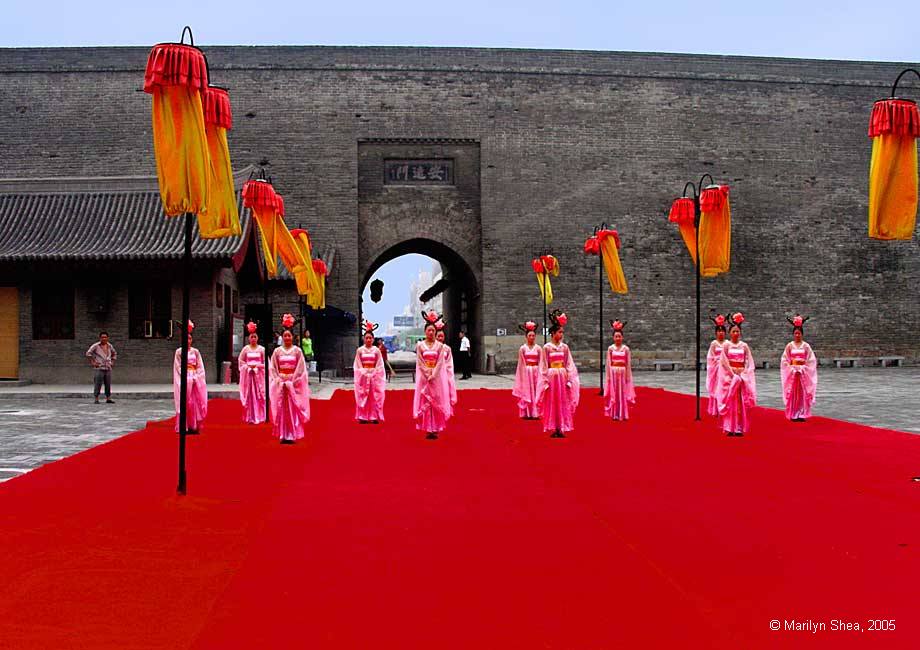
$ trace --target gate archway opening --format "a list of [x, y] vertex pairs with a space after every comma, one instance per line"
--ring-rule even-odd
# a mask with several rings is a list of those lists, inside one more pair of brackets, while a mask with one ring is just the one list
[[[440, 266], [440, 277], [433, 273], [428, 286], [419, 286], [416, 294], [430, 299], [426, 302], [416, 299], [407, 311], [420, 323], [422, 309], [440, 300], [443, 317], [446, 323], [447, 341], [456, 352], [459, 348], [458, 332], [465, 331], [471, 342], [474, 370], [481, 370], [484, 362], [482, 358], [481, 305], [479, 283], [470, 265], [455, 251], [446, 245], [429, 239], [415, 238], [394, 245], [378, 254], [368, 267], [363, 276], [360, 288], [359, 306], [359, 323], [363, 323], [370, 292], [370, 285], [384, 265], [406, 255], [421, 255], [436, 261]], [[410, 301], [410, 283], [408, 278], [402, 283], [384, 282], [383, 293], [394, 292], [405, 297], [404, 302]], [[403, 347], [408, 339], [414, 351], [413, 337], [420, 335], [415, 327], [400, 326], [392, 329]], [[385, 336], [389, 323], [382, 323], [377, 336]]]

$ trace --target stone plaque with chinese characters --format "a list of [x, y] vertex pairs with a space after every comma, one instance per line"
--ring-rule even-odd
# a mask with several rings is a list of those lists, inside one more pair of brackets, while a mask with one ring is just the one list
[[413, 185], [454, 185], [453, 159], [397, 160], [389, 159], [384, 161], [384, 184]]

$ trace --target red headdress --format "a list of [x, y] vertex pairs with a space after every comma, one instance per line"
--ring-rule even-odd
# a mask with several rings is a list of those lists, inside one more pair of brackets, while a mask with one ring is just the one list
[[363, 329], [365, 334], [363, 335], [372, 334], [379, 328], [379, 323], [375, 324], [368, 320], [366, 320]]
[[733, 328], [733, 326], [737, 326], [740, 328], [745, 321], [744, 315], [740, 312], [736, 312], [730, 316], [730, 324]]
[[553, 333], [558, 330], [564, 328], [567, 324], [567, 315], [559, 309], [554, 309], [549, 315], [550, 318], [553, 324], [550, 328], [550, 333]]
[[527, 321], [523, 324], [517, 326], [525, 335], [530, 332], [536, 332], [537, 324], [533, 321]]
[[295, 323], [295, 320], [293, 315], [289, 313], [285, 313], [282, 318], [282, 323], [283, 327], [289, 329], [293, 327]]
[[193, 322], [194, 321], [189, 320], [187, 324], [188, 333], [191, 334], [195, 326]]
[[793, 331], [798, 330], [803, 332], [804, 323], [811, 317], [804, 317], [797, 313], [793, 318], [787, 317], [787, 321], [793, 326]]
[[430, 310], [426, 312], [422, 312], [422, 316], [425, 322], [427, 328], [427, 325], [433, 325], [437, 328], [437, 323], [441, 320], [441, 316], [433, 310]]
[[611, 328], [613, 329], [614, 333], [618, 332], [623, 333], [627, 321], [613, 320], [614, 321], [610, 321]]
[[725, 332], [726, 328], [726, 318], [723, 314], [719, 313], [714, 317], [710, 316], [710, 319], [714, 324], [717, 331], [720, 329]]
[[446, 324], [440, 317], [434, 324], [437, 331], [443, 331], [446, 326]]
[[251, 321], [246, 325], [247, 330], [249, 334], [253, 334], [257, 332], [257, 325], [255, 322]]

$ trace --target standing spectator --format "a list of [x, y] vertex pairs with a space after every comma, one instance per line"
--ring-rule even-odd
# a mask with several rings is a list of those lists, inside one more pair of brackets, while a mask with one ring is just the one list
[[274, 335], [274, 339], [276, 347], [281, 347], [283, 344], [283, 340], [281, 334], [275, 330]]
[[388, 360], [388, 351], [382, 339], [383, 338], [375, 338], [374, 344], [380, 351], [382, 356], [386, 374], [386, 381], [389, 381], [395, 375], [395, 371]]
[[461, 366], [463, 374], [461, 378], [463, 380], [471, 378], [471, 348], [469, 339], [466, 336], [464, 331], [459, 331], [460, 345], [460, 356]]
[[304, 330], [303, 336], [300, 342], [300, 346], [304, 355], [305, 361], [310, 372], [316, 372], [316, 369], [314, 357], [313, 342], [309, 330]]
[[108, 332], [102, 331], [99, 335], [99, 341], [90, 346], [85, 355], [89, 360], [90, 365], [95, 369], [94, 378], [94, 396], [95, 404], [99, 403], [100, 390], [104, 383], [106, 403], [115, 403], [111, 398], [111, 371], [117, 356], [114, 348], [109, 342]]

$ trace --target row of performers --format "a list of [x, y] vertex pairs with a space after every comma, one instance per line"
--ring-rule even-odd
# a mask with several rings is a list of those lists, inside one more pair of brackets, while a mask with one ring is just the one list
[[[579, 375], [568, 346], [563, 342], [567, 316], [558, 310], [551, 312], [550, 343], [536, 345], [536, 324], [530, 321], [521, 326], [526, 342], [520, 347], [512, 395], [516, 398], [520, 418], [543, 421], [543, 428], [554, 437], [563, 437], [574, 428], [574, 415], [580, 396]], [[743, 314], [735, 313], [728, 318], [720, 314], [713, 318], [716, 332], [707, 356], [708, 413], [719, 418], [721, 427], [728, 436], [740, 436], [750, 430], [752, 409], [756, 404], [755, 362], [749, 346], [742, 339]], [[416, 427], [430, 439], [437, 439], [454, 413], [457, 397], [451, 348], [445, 344], [445, 323], [435, 312], [425, 313], [425, 337], [416, 347], [416, 375], [413, 410]], [[269, 361], [269, 394], [273, 431], [283, 444], [290, 444], [304, 436], [304, 427], [310, 418], [310, 391], [305, 361], [301, 350], [293, 345], [293, 316], [284, 314], [283, 345], [275, 349]], [[793, 328], [793, 340], [784, 348], [780, 365], [786, 417], [795, 422], [803, 422], [809, 417], [817, 389], [817, 359], [809, 344], [802, 339], [806, 317], [798, 316], [788, 319]], [[354, 365], [355, 418], [363, 424], [376, 424], [384, 420], [386, 377], [382, 355], [373, 343], [376, 324], [365, 324], [364, 344], [356, 350]], [[624, 342], [625, 322], [611, 321], [613, 344], [607, 349], [604, 397], [605, 415], [613, 420], [628, 420], [630, 407], [636, 400], [632, 377], [630, 348]], [[256, 424], [266, 421], [265, 370], [265, 350], [258, 342], [255, 323], [249, 323], [249, 343], [239, 355], [240, 393], [245, 422]], [[190, 345], [193, 324], [189, 323], [187, 430], [196, 433], [208, 410], [204, 365], [199, 351]], [[174, 366], [174, 395], [178, 414], [181, 350], [177, 350]]]

